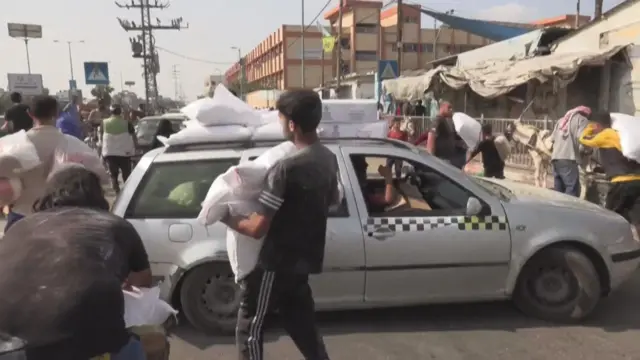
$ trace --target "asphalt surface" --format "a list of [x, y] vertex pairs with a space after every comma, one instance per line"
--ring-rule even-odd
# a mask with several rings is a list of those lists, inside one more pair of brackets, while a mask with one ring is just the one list
[[[579, 325], [556, 325], [525, 317], [513, 308], [510, 303], [496, 303], [432, 306], [411, 308], [324, 313], [319, 313], [319, 324], [332, 359], [345, 360], [499, 360], [507, 359], [522, 360], [589, 360], [640, 359], [640, 278], [639, 271], [627, 284], [609, 297], [604, 299], [591, 318]], [[184, 324], [174, 334], [171, 341], [171, 359], [199, 359], [236, 360], [233, 337], [217, 337], [204, 335]], [[274, 325], [265, 334], [265, 359], [296, 360], [302, 359], [289, 337]]]

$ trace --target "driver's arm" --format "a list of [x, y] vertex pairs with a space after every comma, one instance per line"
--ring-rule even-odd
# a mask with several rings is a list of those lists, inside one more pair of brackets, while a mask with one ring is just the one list
[[387, 175], [386, 173], [384, 177], [385, 183], [384, 200], [384, 204], [387, 205], [391, 204], [394, 201], [395, 197], [395, 190], [393, 185], [392, 174], [391, 176], [391, 172], [390, 168]]

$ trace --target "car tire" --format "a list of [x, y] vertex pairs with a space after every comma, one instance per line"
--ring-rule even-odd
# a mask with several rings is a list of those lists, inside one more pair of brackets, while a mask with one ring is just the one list
[[180, 288], [180, 299], [183, 313], [188, 321], [197, 329], [210, 334], [231, 335], [235, 333], [237, 313], [240, 303], [240, 290], [235, 281], [234, 275], [228, 263], [211, 263], [198, 266], [187, 273]]
[[582, 252], [577, 249], [568, 247], [551, 247], [540, 251], [525, 264], [519, 276], [513, 298], [515, 305], [525, 314], [544, 320], [569, 323], [580, 321], [592, 313], [601, 298], [601, 285], [598, 273], [592, 261]]

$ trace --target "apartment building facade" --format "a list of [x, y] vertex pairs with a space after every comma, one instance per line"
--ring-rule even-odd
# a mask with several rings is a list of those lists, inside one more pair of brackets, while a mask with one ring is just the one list
[[[403, 5], [402, 13], [403, 21], [402, 49], [398, 49], [398, 6], [384, 9], [381, 1], [351, 0], [343, 0], [342, 36], [340, 38], [340, 51], [337, 45], [332, 53], [323, 53], [322, 48], [322, 31], [315, 26], [308, 27], [304, 33], [304, 87], [309, 88], [317, 87], [335, 78], [338, 72], [337, 58], [342, 58], [340, 69], [343, 75], [354, 73], [362, 74], [377, 71], [378, 60], [398, 60], [398, 51], [401, 51], [401, 71], [423, 68], [425, 64], [432, 60], [471, 50], [492, 43], [488, 39], [457, 29], [446, 26], [423, 28], [420, 5]], [[279, 29], [271, 34], [244, 57], [245, 67], [245, 83], [248, 89], [291, 89], [303, 87], [301, 25], [282, 25]], [[331, 34], [337, 34], [338, 6], [324, 14], [324, 18], [329, 21], [330, 26], [326, 28]], [[241, 65], [237, 63], [225, 72], [226, 81], [230, 84], [238, 82], [241, 77]], [[508, 24], [534, 28], [546, 25], [542, 22], [538, 24]]]

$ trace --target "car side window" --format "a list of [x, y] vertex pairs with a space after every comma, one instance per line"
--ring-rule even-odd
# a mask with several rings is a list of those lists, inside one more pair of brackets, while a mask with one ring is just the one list
[[125, 214], [126, 218], [150, 218], [175, 219], [196, 218], [201, 209], [201, 205], [213, 181], [219, 175], [223, 173], [230, 167], [237, 164], [240, 159], [234, 158], [225, 159], [205, 160], [181, 162], [156, 163], [152, 165], [138, 187]]
[[[352, 162], [369, 216], [374, 217], [415, 217], [464, 215], [466, 211], [466, 205], [472, 194], [452, 180], [431, 168], [423, 164], [404, 159], [380, 155], [351, 155]], [[391, 177], [391, 192], [387, 191], [387, 184], [384, 177], [387, 172]]]

